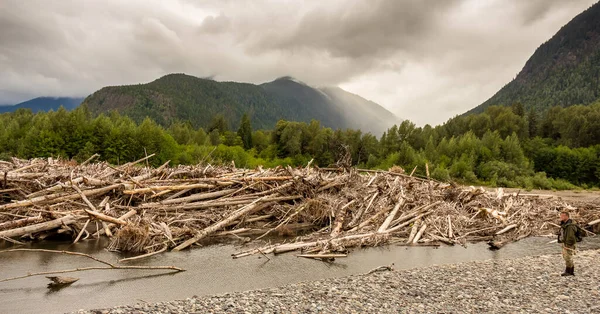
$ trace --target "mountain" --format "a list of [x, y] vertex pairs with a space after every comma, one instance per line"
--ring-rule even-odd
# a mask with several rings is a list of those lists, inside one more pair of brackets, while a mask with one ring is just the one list
[[40, 111], [58, 110], [61, 105], [67, 110], [71, 110], [75, 108], [81, 104], [84, 98], [58, 97], [59, 98], [49, 97], [39, 97], [15, 105], [9, 106], [0, 106], [0, 113], [17, 111], [15, 110], [22, 108], [26, 108], [31, 109], [33, 113]]
[[525, 108], [543, 112], [551, 106], [560, 105], [565, 107], [578, 104], [590, 104], [600, 99], [600, 3], [596, 3], [566, 24], [549, 40], [541, 45], [530, 58], [516, 78], [506, 85], [487, 101], [466, 113], [481, 113], [490, 105], [509, 105], [520, 102]]
[[365, 132], [380, 134], [392, 125], [401, 122], [393, 114], [377, 104], [337, 88], [315, 88], [289, 77], [284, 77], [260, 85], [232, 82], [220, 82], [209, 79], [204, 79], [182, 74], [169, 74], [147, 84], [105, 87], [87, 97], [84, 101], [93, 115], [115, 110], [139, 122], [147, 116], [165, 126], [176, 120], [188, 121], [195, 127], [207, 127], [215, 115], [222, 113], [232, 129], [236, 129], [243, 114], [249, 113], [254, 129], [272, 129], [279, 119], [294, 121], [309, 122], [313, 119], [321, 121], [322, 125], [333, 128], [359, 128]]

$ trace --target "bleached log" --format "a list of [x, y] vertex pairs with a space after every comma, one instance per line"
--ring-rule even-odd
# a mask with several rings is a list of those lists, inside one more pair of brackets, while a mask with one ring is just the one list
[[79, 188], [75, 185], [71, 186], [78, 192], [83, 200], [88, 206], [91, 209], [84, 209], [85, 212], [97, 219], [108, 222], [121, 225], [125, 225], [128, 223], [127, 222], [101, 213], [97, 211], [95, 207], [88, 199]]
[[441, 203], [441, 201], [436, 201], [436, 202], [418, 207], [414, 209], [410, 212], [404, 214], [392, 222], [390, 225], [393, 228], [399, 224], [425, 212]]
[[452, 227], [452, 223], [450, 215], [447, 216], [448, 224], [448, 238], [450, 239], [454, 238], [453, 228]]
[[408, 239], [406, 243], [412, 243], [419, 229], [418, 229], [420, 224], [420, 220], [416, 220], [412, 227], [411, 232]]
[[217, 198], [226, 195], [230, 194], [236, 191], [236, 189], [227, 189], [219, 191], [204, 193], [199, 193], [191, 195], [186, 197], [176, 198], [154, 203], [147, 203], [140, 206], [142, 208], [158, 207], [164, 205], [183, 203], [185, 203], [202, 200]]
[[424, 223], [418, 232], [415, 236], [413, 242], [411, 243], [415, 244], [418, 243], [418, 242], [421, 238], [423, 234], [423, 233], [427, 227], [427, 224]]
[[359, 210], [359, 211], [349, 224], [349, 226], [352, 226], [356, 225], [364, 213], [367, 212], [370, 207], [373, 203], [375, 198], [378, 196], [379, 192], [380, 191], [376, 191], [371, 198], [366, 208], [362, 210]]
[[29, 194], [25, 197], [28, 199], [34, 198], [43, 195], [50, 193], [51, 193], [62, 190], [66, 190], [70, 188], [71, 186], [71, 182], [77, 184], [78, 184], [84, 181], [84, 177], [79, 177], [74, 179], [70, 182], [64, 183], [60, 182], [57, 184], [48, 188], [35, 192]]
[[50, 230], [58, 228], [64, 225], [68, 225], [72, 224], [76, 222], [76, 217], [69, 215], [64, 217], [46, 222], [27, 226], [15, 229], [7, 230], [0, 232], [0, 237], [5, 237], [9, 238], [14, 237], [18, 237], [27, 234]]
[[[251, 199], [245, 199], [243, 200], [230, 201], [214, 202], [207, 202], [191, 203], [183, 205], [177, 206], [165, 207], [164, 210], [166, 211], [187, 210], [209, 208], [220, 207], [236, 205], [243, 205], [255, 202]], [[273, 202], [287, 201], [299, 199], [304, 197], [301, 195], [291, 195], [293, 196], [274, 197], [268, 198], [264, 197], [259, 199], [258, 198], [259, 202], [268, 202], [275, 201]]]
[[426, 212], [410, 219], [407, 221], [403, 223], [393, 227], [386, 230], [386, 233], [389, 233], [394, 232], [404, 227], [409, 225], [414, 222], [419, 220], [424, 217], [432, 213], [430, 212]]
[[379, 233], [383, 232], [388, 229], [389, 226], [395, 217], [397, 213], [402, 207], [404, 204], [405, 200], [404, 198], [400, 198], [400, 199], [396, 205], [386, 219], [382, 224], [377, 231]]
[[199, 183], [197, 184], [184, 185], [168, 186], [157, 186], [127, 190], [124, 190], [123, 193], [130, 195], [137, 194], [141, 194], [153, 192], [157, 192], [167, 190], [171, 190], [171, 191], [175, 190], [194, 189], [207, 189], [214, 188], [217, 186], [203, 183]]
[[81, 229], [79, 233], [73, 243], [73, 244], [77, 243], [83, 234], [83, 233], [87, 232], [86, 229], [90, 221], [90, 219], [89, 219], [85, 222], [84, 226]]
[[592, 226], [597, 224], [600, 223], [600, 219], [595, 220], [591, 221], [588, 223], [588, 226]]
[[[112, 232], [109, 230], [117, 225], [112, 223], [108, 224], [106, 224], [103, 220], [102, 222], [104, 227], [94, 234], [93, 236], [99, 236], [103, 234], [105, 234], [110, 237], [112, 237]], [[135, 210], [131, 210], [126, 213], [118, 218], [119, 220], [124, 221], [125, 221], [135, 215], [138, 212]]]
[[446, 244], [450, 245], [454, 245], [456, 243], [450, 239], [449, 239], [445, 237], [439, 236], [428, 232], [427, 234], [433, 239]]
[[[53, 204], [69, 200], [73, 200], [77, 199], [81, 197], [79, 193], [61, 193], [57, 194], [54, 194], [36, 197], [29, 199], [6, 204], [0, 205], [0, 211], [8, 209], [23, 207], [39, 204]], [[96, 189], [84, 190], [82, 195], [88, 196], [86, 197], [101, 195], [106, 193], [114, 189], [117, 189], [123, 185], [121, 184], [114, 184], [109, 186], [101, 188]]]
[[349, 202], [340, 208], [340, 209], [336, 217], [335, 224], [332, 231], [330, 235], [331, 238], [334, 238], [338, 236], [342, 230], [344, 221], [345, 221], [347, 209], [353, 204], [357, 201], [354, 199]]
[[166, 251], [168, 247], [166, 245], [165, 247], [158, 251], [140, 255], [132, 257], [122, 259], [118, 260], [119, 263], [132, 261], [134, 260], [138, 260], [146, 258], [162, 253]]
[[512, 224], [510, 225], [509, 225], [496, 233], [495, 235], [500, 235], [509, 231], [517, 227], [519, 225], [517, 224]]
[[197, 235], [174, 248], [173, 251], [180, 251], [186, 248], [202, 239], [211, 234], [219, 230], [233, 221], [248, 213], [252, 212], [258, 205], [259, 202], [267, 197], [262, 198], [258, 199], [239, 210], [225, 219], [206, 228], [199, 232]]

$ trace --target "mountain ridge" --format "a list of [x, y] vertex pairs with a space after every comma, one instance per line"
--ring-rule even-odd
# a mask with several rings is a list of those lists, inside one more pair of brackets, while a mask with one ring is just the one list
[[231, 128], [236, 128], [244, 112], [249, 114], [255, 129], [271, 129], [279, 119], [283, 119], [292, 121], [309, 122], [314, 119], [320, 121], [322, 125], [336, 129], [356, 128], [379, 135], [394, 124], [400, 123], [400, 119], [378, 104], [340, 89], [334, 93], [331, 88], [316, 88], [288, 76], [281, 77], [269, 82], [258, 85], [249, 83], [229, 82], [221, 82], [196, 77], [181, 73], [166, 75], [145, 84], [103, 87], [86, 98], [83, 102], [94, 115], [115, 110], [138, 121], [148, 116], [164, 126], [176, 120], [189, 121], [194, 127], [207, 127], [214, 115], [223, 114]]
[[600, 99], [600, 1], [578, 15], [558, 30], [556, 34], [538, 47], [515, 78], [508, 83], [482, 104], [470, 110], [466, 114], [483, 112], [486, 108], [492, 105], [502, 105], [507, 106], [520, 102], [526, 110], [534, 110], [540, 112], [544, 112], [553, 106], [559, 105], [564, 107], [581, 104], [588, 105]]

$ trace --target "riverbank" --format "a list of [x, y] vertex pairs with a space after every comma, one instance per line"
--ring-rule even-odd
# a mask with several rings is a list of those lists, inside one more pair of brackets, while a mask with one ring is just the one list
[[597, 280], [600, 276], [600, 264], [596, 263], [600, 255], [600, 250], [580, 251], [576, 257], [576, 277], [560, 277], [564, 263], [559, 254], [503, 260], [489, 260], [395, 271], [388, 271], [287, 285], [275, 288], [225, 294], [150, 304], [144, 303], [101, 310], [81, 311], [77, 313], [298, 313], [516, 313], [600, 313], [600, 284]]

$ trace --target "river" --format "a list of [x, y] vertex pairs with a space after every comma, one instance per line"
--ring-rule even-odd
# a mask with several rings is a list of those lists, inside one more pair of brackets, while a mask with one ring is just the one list
[[[333, 263], [329, 263], [296, 257], [294, 252], [272, 257], [270, 261], [260, 256], [252, 256], [233, 260], [230, 255], [240, 249], [230, 245], [216, 245], [180, 252], [163, 253], [134, 263], [138, 265], [174, 265], [188, 270], [180, 273], [166, 273], [162, 271], [138, 270], [98, 270], [72, 273], [64, 275], [79, 277], [79, 281], [58, 291], [49, 290], [46, 286], [48, 280], [42, 276], [33, 277], [0, 283], [0, 313], [60, 313], [86, 309], [102, 308], [141, 302], [155, 302], [186, 298], [195, 295], [216, 294], [277, 286], [292, 283], [364, 273], [378, 266], [394, 263], [396, 269], [402, 269], [489, 259], [503, 259], [560, 252], [560, 246], [547, 238], [530, 238], [510, 244], [497, 251], [489, 251], [485, 243], [470, 244], [465, 248], [460, 246], [424, 247], [407, 247], [391, 245], [377, 248], [360, 249], [352, 251], [347, 258], [339, 258]], [[11, 252], [0, 254], [1, 277], [6, 278], [36, 272], [102, 265], [87, 258], [36, 252]], [[37, 248], [83, 252], [114, 263], [123, 256], [105, 250], [106, 242], [91, 240], [76, 244], [53, 242], [28, 245], [27, 248]], [[600, 237], [592, 238], [587, 237], [581, 248], [600, 248]], [[10, 244], [4, 245], [1, 249], [11, 248]], [[557, 264], [557, 272], [563, 266]]]

